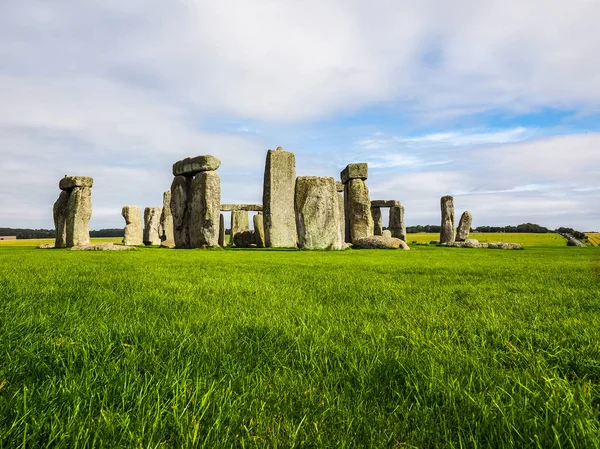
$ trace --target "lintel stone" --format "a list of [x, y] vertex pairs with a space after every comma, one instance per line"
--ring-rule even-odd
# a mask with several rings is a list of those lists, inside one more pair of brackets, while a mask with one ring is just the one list
[[81, 187], [90, 188], [93, 186], [93, 178], [85, 176], [66, 176], [60, 180], [59, 185], [60, 190], [71, 190], [77, 187]]
[[371, 200], [371, 207], [398, 207], [401, 205], [400, 201], [396, 200]]
[[263, 211], [263, 206], [259, 204], [220, 204], [220, 211]]
[[368, 163], [354, 163], [346, 166], [346, 167], [341, 173], [341, 180], [343, 184], [346, 184], [349, 180], [354, 179], [359, 179], [366, 180], [368, 177]]
[[202, 156], [190, 157], [176, 162], [173, 166], [173, 175], [177, 176], [181, 175], [190, 177], [205, 171], [214, 171], [218, 169], [221, 163], [220, 159], [211, 155], [200, 155]]

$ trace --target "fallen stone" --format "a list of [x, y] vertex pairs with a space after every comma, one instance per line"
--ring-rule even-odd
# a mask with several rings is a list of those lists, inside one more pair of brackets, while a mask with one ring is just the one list
[[371, 206], [374, 207], [388, 207], [401, 206], [400, 201], [396, 200], [372, 200], [371, 202]]
[[55, 246], [58, 248], [62, 248], [66, 246], [66, 240], [67, 242], [66, 233], [67, 233], [66, 226], [67, 210], [70, 192], [63, 190], [59, 195], [59, 196], [53, 207], [53, 215], [56, 235], [55, 240]]
[[117, 251], [132, 250], [136, 247], [129, 246], [119, 245], [111, 243], [102, 243], [100, 244], [92, 244], [78, 245], [71, 248], [71, 250], [76, 251]]
[[217, 157], [210, 155], [203, 155], [199, 156], [186, 158], [177, 162], [173, 166], [173, 175], [177, 176], [184, 175], [182, 176], [192, 177], [201, 172], [210, 171], [214, 171], [218, 169], [221, 163], [221, 161]]
[[124, 206], [122, 209], [122, 215], [126, 222], [126, 225], [124, 229], [124, 233], [123, 244], [127, 246], [139, 246], [143, 245], [143, 232], [142, 217], [140, 209], [138, 206]]
[[190, 213], [189, 231], [190, 247], [194, 248], [213, 247], [218, 247], [220, 219], [220, 201], [221, 197], [220, 184], [220, 175], [215, 171], [205, 171], [197, 174], [192, 182], [190, 192], [190, 201], [189, 205]]
[[89, 222], [92, 215], [91, 189], [86, 187], [76, 187], [72, 189], [68, 199], [66, 217], [66, 246], [71, 247], [89, 244]]
[[350, 180], [354, 179], [367, 180], [368, 176], [368, 163], [352, 163], [354, 164], [349, 164], [342, 170], [341, 174], [341, 182], [344, 184], [348, 183]]
[[158, 230], [160, 222], [160, 218], [162, 210], [158, 207], [147, 207], [144, 211], [144, 222], [143, 243], [146, 245], [160, 245], [161, 241]]
[[220, 210], [223, 211], [263, 211], [263, 206], [259, 204], [221, 204], [220, 206]]
[[177, 248], [190, 248], [189, 235], [189, 218], [188, 201], [190, 197], [190, 192], [192, 179], [184, 176], [176, 176], [173, 181], [171, 187], [171, 212], [173, 217], [174, 233], [174, 240]]
[[295, 157], [293, 153], [284, 151], [280, 146], [275, 150], [269, 150], [267, 154], [264, 177], [263, 198], [265, 241], [265, 247], [297, 247], [296, 221], [294, 207], [294, 200], [296, 177]]
[[248, 248], [256, 246], [256, 238], [254, 230], [245, 230], [235, 234], [233, 237], [233, 245], [238, 248]]
[[173, 239], [166, 239], [168, 240], [163, 240], [159, 246], [172, 249], [176, 247], [175, 242]]
[[349, 229], [349, 236], [352, 244], [356, 238], [371, 237], [374, 233], [374, 226], [373, 219], [371, 215], [371, 208], [369, 196], [369, 191], [364, 180], [360, 179], [350, 179], [345, 185], [345, 210], [347, 226]]
[[338, 250], [343, 248], [339, 225], [339, 207], [334, 178], [330, 177], [303, 176], [297, 178], [295, 192], [296, 226], [298, 230], [298, 239], [300, 248], [313, 250], [318, 249]]
[[59, 188], [62, 190], [71, 190], [77, 187], [87, 188], [91, 188], [93, 185], [93, 178], [85, 176], [66, 176], [59, 181]]
[[392, 236], [392, 234], [390, 230], [388, 229], [382, 231], [382, 236], [384, 237], [391, 238]]
[[457, 247], [479, 248], [483, 247], [480, 243], [475, 241], [476, 242], [470, 241], [471, 242], [464, 241], [458, 242], [460, 241], [456, 241], [452, 242], [442, 243], [438, 246]]
[[163, 193], [163, 206], [160, 219], [159, 234], [161, 241], [168, 240], [174, 240], [174, 229], [173, 218], [171, 210], [171, 192], [170, 190]]
[[496, 249], [515, 250], [521, 250], [524, 248], [519, 244], [515, 243], [501, 242], [496, 242], [494, 243], [487, 243], [487, 248], [492, 249]]
[[246, 232], [250, 229], [249, 224], [249, 215], [247, 211], [232, 211], [231, 219], [230, 242], [235, 245], [235, 236], [240, 233]]
[[453, 196], [443, 196], [440, 201], [441, 207], [441, 221], [440, 242], [444, 243], [455, 242], [455, 226], [454, 211]]
[[41, 244], [35, 248], [39, 249], [52, 249], [56, 248], [55, 243], [49, 243], [45, 244]]
[[256, 244], [258, 248], [265, 248], [264, 229], [264, 223], [262, 214], [256, 214], [253, 218], [254, 231], [255, 231]]
[[374, 225], [374, 235], [382, 235], [383, 228], [382, 223], [382, 217], [381, 208], [379, 207], [374, 207], [371, 203], [371, 214], [373, 219]]
[[369, 237], [364, 237], [356, 239], [352, 244], [352, 248], [371, 249], [397, 249], [410, 250], [409, 246], [402, 240], [397, 238], [392, 237], [378, 236], [371, 236]]
[[456, 236], [455, 240], [461, 242], [466, 241], [468, 238], [470, 230], [472, 223], [472, 216], [469, 211], [465, 211], [461, 216], [458, 227], [456, 232]]

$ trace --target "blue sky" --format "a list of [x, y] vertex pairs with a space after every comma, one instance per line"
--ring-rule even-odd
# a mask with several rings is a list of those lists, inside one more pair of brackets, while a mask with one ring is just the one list
[[399, 199], [405, 206], [408, 225], [439, 223], [439, 196], [454, 194], [457, 214], [469, 209], [476, 225], [506, 225], [533, 221], [549, 227], [570, 226], [584, 230], [600, 230], [600, 34], [596, 21], [600, 15], [600, 2], [590, 0], [466, 1], [277, 1], [103, 0], [7, 0], [0, 3], [0, 226], [52, 228], [52, 205], [58, 195], [58, 180], [65, 174], [94, 176], [92, 229], [123, 226], [122, 205], [159, 206], [171, 182], [171, 163], [186, 156], [213, 154], [221, 158], [222, 202], [260, 202], [265, 151], [280, 145], [296, 154], [298, 175], [336, 176], [350, 162], [370, 163], [369, 187], [372, 199]]

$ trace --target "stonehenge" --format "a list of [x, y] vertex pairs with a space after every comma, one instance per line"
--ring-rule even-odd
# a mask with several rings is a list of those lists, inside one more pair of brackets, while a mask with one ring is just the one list
[[469, 234], [472, 223], [472, 216], [469, 211], [464, 211], [460, 219], [458, 227], [456, 232], [456, 236], [455, 240], [458, 242], [464, 242], [469, 238]]
[[440, 199], [441, 209], [441, 222], [440, 239], [440, 243], [450, 243], [455, 241], [455, 230], [454, 207], [454, 201], [452, 196], [445, 196]]
[[345, 215], [346, 225], [345, 240], [351, 244], [355, 239], [374, 235], [374, 226], [368, 189], [365, 182], [368, 175], [368, 165], [364, 163], [350, 164], [341, 172], [341, 179], [344, 186]]
[[59, 187], [61, 192], [53, 207], [53, 215], [56, 231], [55, 246], [56, 248], [81, 246], [89, 244], [89, 222], [92, 214], [91, 191], [93, 184], [93, 178], [82, 176], [66, 176], [59, 181]]
[[266, 160], [264, 176], [263, 195], [265, 241], [265, 247], [296, 247], [297, 241], [296, 221], [294, 207], [296, 178], [295, 155], [279, 147], [275, 150], [268, 150]]
[[143, 232], [142, 217], [140, 209], [138, 206], [124, 206], [122, 209], [122, 215], [126, 222], [126, 225], [124, 231], [123, 245], [128, 246], [141, 246], [143, 243]]
[[161, 239], [159, 234], [160, 216], [161, 218], [162, 209], [158, 207], [146, 207], [144, 211], [144, 220], [143, 243], [146, 245], [161, 245]]
[[159, 235], [162, 241], [174, 241], [173, 226], [173, 219], [171, 211], [171, 192], [170, 190], [163, 193], [163, 205], [161, 214], [160, 218]]

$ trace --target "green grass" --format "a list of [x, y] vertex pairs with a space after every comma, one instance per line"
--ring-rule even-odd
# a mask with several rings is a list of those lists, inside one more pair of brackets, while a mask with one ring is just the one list
[[[557, 234], [551, 233], [543, 234], [521, 233], [483, 233], [471, 232], [468, 238], [476, 239], [482, 242], [503, 242], [516, 243], [520, 244], [524, 247], [565, 247], [567, 243], [565, 239]], [[428, 243], [433, 240], [439, 240], [439, 233], [416, 233], [407, 235], [407, 241], [409, 245], [414, 242], [421, 243]]]
[[0, 253], [0, 447], [144, 447], [327, 447], [482, 447], [600, 447], [600, 248], [532, 248], [521, 251], [481, 250], [462, 248], [416, 247], [410, 251], [349, 250], [344, 252], [171, 250], [147, 247], [128, 252], [78, 252], [3, 246]]

